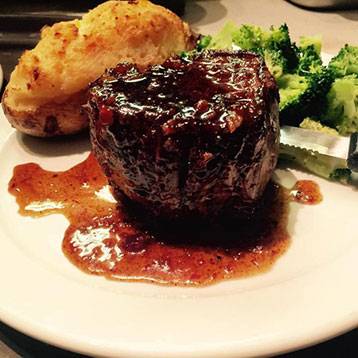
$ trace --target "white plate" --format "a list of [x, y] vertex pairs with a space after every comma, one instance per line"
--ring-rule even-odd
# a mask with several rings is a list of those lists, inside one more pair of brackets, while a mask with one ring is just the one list
[[[24, 333], [57, 346], [92, 355], [131, 357], [219, 357], [229, 357], [267, 355], [294, 349], [318, 342], [353, 328], [358, 324], [358, 239], [357, 224], [358, 190], [316, 178], [325, 199], [318, 206], [291, 205], [289, 228], [293, 242], [288, 250], [267, 273], [244, 279], [229, 281], [203, 288], [160, 287], [152, 284], [115, 282], [82, 273], [65, 258], [61, 250], [61, 242], [67, 222], [61, 215], [35, 219], [19, 216], [14, 198], [6, 190], [14, 165], [31, 161], [37, 162], [48, 169], [61, 170], [68, 168], [86, 157], [88, 145], [85, 139], [71, 143], [52, 143], [21, 136], [10, 128], [0, 112], [0, 197], [0, 319]], [[297, 171], [281, 170], [276, 172], [283, 181], [313, 177]]]

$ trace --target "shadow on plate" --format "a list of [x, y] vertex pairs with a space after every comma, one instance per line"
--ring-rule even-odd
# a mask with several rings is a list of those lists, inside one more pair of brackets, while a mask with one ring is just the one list
[[346, 19], [351, 21], [358, 22], [358, 10], [354, 10], [356, 11], [344, 11], [338, 12], [338, 15]]
[[67, 136], [52, 138], [39, 138], [33, 137], [16, 132], [16, 138], [20, 146], [28, 153], [43, 157], [53, 157], [66, 156], [74, 154], [79, 154], [84, 153], [92, 149], [91, 148], [88, 132], [84, 132], [76, 135]]
[[[184, 16], [184, 20], [188, 22], [191, 26], [201, 26], [216, 22], [222, 19], [226, 16], [228, 11], [224, 4], [222, 4], [221, 0], [207, 0], [205, 1], [192, 1], [188, 2], [186, 6], [186, 10]], [[205, 7], [201, 4], [205, 3]]]

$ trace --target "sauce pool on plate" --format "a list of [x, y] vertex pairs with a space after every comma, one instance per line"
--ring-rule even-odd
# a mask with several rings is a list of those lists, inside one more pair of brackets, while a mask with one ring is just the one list
[[53, 172], [42, 169], [39, 165], [32, 163], [15, 166], [13, 177], [9, 183], [9, 191], [16, 197], [20, 214], [35, 217], [58, 213], [65, 215], [70, 224], [64, 235], [62, 248], [68, 259], [83, 271], [112, 279], [153, 282], [160, 284], [190, 286], [206, 285], [226, 279], [241, 277], [268, 270], [272, 265], [286, 250], [289, 245], [289, 236], [286, 229], [287, 225], [289, 194], [286, 190], [277, 185], [270, 183], [254, 218], [249, 220], [227, 219], [212, 223], [188, 222], [175, 224], [171, 223], [161, 223], [138, 216], [129, 215], [122, 205], [113, 198], [108, 182], [94, 156], [91, 153], [85, 161], [64, 172]]
[[317, 204], [322, 201], [323, 198], [317, 183], [311, 180], [298, 180], [290, 192], [290, 196], [293, 201], [301, 203], [310, 205]]

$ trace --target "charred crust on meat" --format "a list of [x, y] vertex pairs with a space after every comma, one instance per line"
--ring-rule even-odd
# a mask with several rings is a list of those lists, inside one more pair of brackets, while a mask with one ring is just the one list
[[91, 138], [95, 154], [100, 164], [104, 167], [115, 192], [156, 215], [172, 218], [187, 216], [213, 216], [228, 210], [240, 211], [252, 207], [260, 198], [271, 176], [277, 160], [279, 143], [278, 102], [279, 98], [277, 85], [260, 57], [250, 52], [205, 51], [185, 58], [174, 56], [163, 63], [141, 71], [135, 65], [121, 64], [109, 70], [90, 86], [89, 99], [86, 109], [90, 117]]

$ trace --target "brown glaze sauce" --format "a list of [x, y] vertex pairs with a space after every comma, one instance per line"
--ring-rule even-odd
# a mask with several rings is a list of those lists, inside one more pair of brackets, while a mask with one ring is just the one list
[[323, 198], [319, 187], [317, 183], [311, 180], [299, 180], [295, 184], [290, 193], [291, 200], [297, 202], [310, 205], [317, 204], [321, 202]]
[[262, 201], [262, 205], [253, 219], [248, 221], [230, 220], [213, 224], [188, 223], [174, 224], [148, 224], [145, 219], [128, 216], [121, 205], [113, 199], [106, 179], [92, 153], [85, 161], [64, 172], [55, 172], [47, 171], [32, 163], [17, 166], [9, 185], [9, 192], [15, 196], [22, 215], [35, 217], [58, 213], [65, 215], [70, 223], [63, 240], [63, 251], [70, 261], [85, 272], [104, 276], [112, 279], [144, 281], [172, 285], [206, 285], [226, 279], [245, 276], [267, 270], [286, 251], [290, 240], [286, 229], [287, 223], [289, 195], [287, 191], [272, 183], [268, 187]]
[[193, 54], [183, 58], [176, 56], [170, 58], [160, 65], [152, 66], [141, 72], [134, 64], [119, 64], [114, 68], [108, 70], [90, 86], [86, 110], [89, 116], [92, 147], [113, 188], [119, 197], [124, 196], [159, 217], [176, 218], [217, 215], [229, 206], [244, 210], [261, 196], [276, 164], [279, 147], [278, 89], [274, 79], [268, 71], [260, 56], [242, 51], [207, 51]]

